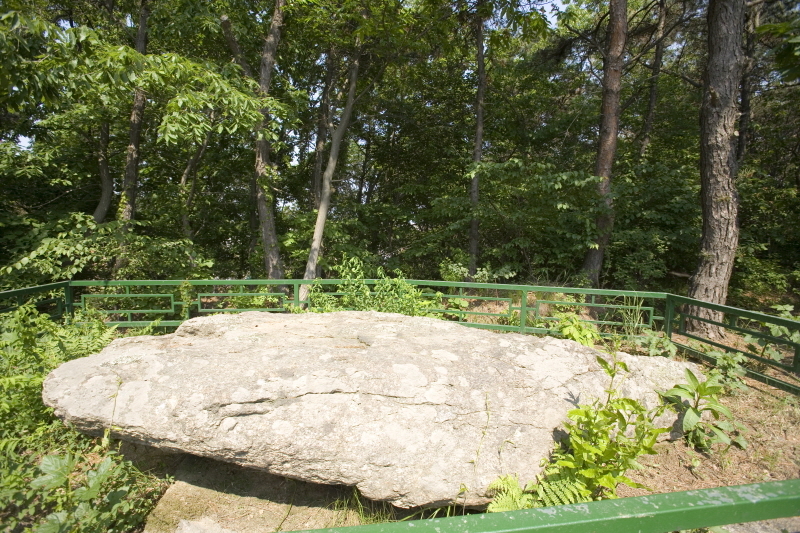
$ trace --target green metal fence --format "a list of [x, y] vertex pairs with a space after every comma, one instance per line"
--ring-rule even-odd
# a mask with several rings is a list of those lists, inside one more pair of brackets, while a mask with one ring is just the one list
[[800, 480], [773, 482], [643, 496], [491, 514], [478, 514], [445, 518], [387, 523], [341, 528], [315, 530], [315, 533], [332, 533], [338, 531], [349, 533], [480, 533], [484, 532], [501, 533], [660, 533], [786, 517], [800, 516]]
[[[596, 324], [605, 335], [637, 336], [648, 330], [661, 330], [684, 351], [713, 363], [714, 351], [741, 353], [753, 362], [747, 373], [756, 379], [800, 396], [800, 322], [665, 293], [519, 285], [406, 280], [442, 305], [432, 311], [466, 326], [505, 332], [558, 334], [558, 313], [572, 311], [578, 313], [582, 320]], [[441, 533], [472, 532], [661, 532], [800, 515], [800, 480], [666, 494], [514, 512], [362, 526], [352, 529], [353, 533], [393, 533], [408, 529]], [[29, 303], [56, 318], [73, 314], [76, 309], [104, 314], [109, 324], [125, 327], [142, 327], [159, 320], [159, 326], [174, 327], [193, 316], [250, 311], [285, 312], [289, 306], [301, 306], [300, 286], [314, 282], [299, 280], [135, 280], [127, 281], [69, 281], [0, 293], [0, 314]], [[716, 325], [733, 334], [722, 339], [710, 339], [689, 331], [688, 320], [698, 320]], [[714, 321], [690, 314], [697, 307], [722, 312], [725, 319]], [[335, 296], [341, 280], [323, 280], [318, 282]]]
[[[740, 353], [750, 360], [747, 370], [749, 377], [800, 396], [800, 321], [700, 301], [667, 293], [503, 284], [407, 280], [431, 298], [443, 303], [433, 311], [467, 326], [498, 331], [558, 335], [558, 314], [569, 311], [577, 312], [582, 320], [596, 324], [604, 335], [637, 336], [648, 330], [661, 330], [684, 351], [713, 363], [720, 352]], [[301, 285], [315, 283], [307, 280], [249, 280], [163, 280], [69, 281], [0, 293], [0, 313], [12, 310], [26, 301], [33, 301], [43, 311], [59, 317], [79, 309], [105, 314], [109, 324], [124, 327], [142, 327], [158, 320], [161, 327], [174, 327], [191, 317], [217, 313], [252, 311], [285, 312], [289, 306], [305, 304], [299, 297]], [[687, 330], [687, 320], [699, 320], [720, 326], [732, 334], [721, 340], [707, 338]], [[725, 317], [721, 322], [690, 315], [691, 309], [699, 307], [721, 312]], [[341, 280], [318, 280], [324, 289], [335, 295]], [[367, 285], [377, 280], [366, 280]]]

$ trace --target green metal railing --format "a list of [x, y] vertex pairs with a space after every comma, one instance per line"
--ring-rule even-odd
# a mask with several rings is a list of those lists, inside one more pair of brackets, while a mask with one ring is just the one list
[[660, 533], [787, 517], [800, 516], [800, 479], [652, 495], [490, 514], [477, 514], [444, 518], [375, 524], [363, 526], [314, 530], [314, 533], [332, 533], [338, 531], [349, 533], [479, 533], [483, 532], [502, 533]]
[[[742, 353], [760, 367], [747, 370], [750, 377], [800, 396], [800, 322], [665, 293], [519, 285], [406, 280], [443, 305], [431, 311], [470, 327], [509, 332], [545, 334], [558, 334], [556, 313], [573, 310], [584, 320], [599, 325], [606, 335], [638, 335], [646, 329], [660, 329], [684, 351], [714, 363], [709, 350]], [[621, 499], [522, 511], [371, 525], [347, 529], [355, 533], [395, 533], [405, 530], [445, 533], [556, 532], [662, 532], [800, 515], [800, 480], [795, 480]], [[128, 281], [69, 281], [0, 293], [0, 314], [28, 303], [56, 318], [73, 314], [76, 309], [104, 314], [109, 324], [124, 327], [142, 327], [159, 318], [159, 326], [174, 327], [193, 316], [250, 311], [285, 312], [289, 306], [301, 306], [300, 286], [314, 282], [299, 280], [136, 280]], [[691, 320], [714, 324], [750, 341], [733, 343], [734, 336], [723, 340], [709, 339], [690, 331], [686, 324]], [[699, 307], [723, 313], [725, 319], [714, 321], [691, 313]], [[340, 280], [317, 281], [334, 295]]]
[[[509, 332], [558, 335], [558, 312], [577, 311], [583, 320], [598, 325], [604, 335], [638, 336], [645, 330], [661, 329], [682, 350], [713, 363], [712, 351], [740, 353], [754, 362], [747, 370], [749, 377], [800, 396], [800, 322], [755, 312], [700, 301], [667, 293], [503, 284], [407, 280], [431, 298], [441, 299], [442, 306], [431, 311], [470, 327]], [[90, 310], [106, 315], [109, 324], [124, 327], [142, 327], [158, 320], [161, 327], [175, 327], [188, 318], [207, 314], [252, 311], [284, 312], [289, 307], [308, 303], [299, 299], [300, 286], [316, 282], [304, 280], [142, 280], [61, 282], [0, 293], [0, 313], [12, 310], [31, 299], [43, 311], [59, 318], [77, 309]], [[707, 338], [687, 330], [688, 320], [702, 321], [719, 326], [737, 335], [724, 341]], [[703, 308], [724, 313], [724, 321], [715, 321], [690, 314], [692, 308]], [[340, 280], [316, 280], [334, 295]], [[366, 280], [367, 285], [377, 280]]]

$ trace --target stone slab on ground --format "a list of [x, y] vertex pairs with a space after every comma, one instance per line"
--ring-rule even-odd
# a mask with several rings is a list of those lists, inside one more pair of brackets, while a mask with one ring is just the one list
[[[277, 314], [255, 312], [197, 318], [183, 323], [173, 335], [116, 339], [102, 353], [65, 363], [47, 377], [42, 397], [57, 415], [86, 433], [101, 434], [108, 427], [122, 440], [208, 457], [315, 483], [356, 486], [365, 497], [405, 508], [454, 504], [481, 506], [488, 502], [487, 486], [501, 475], [515, 472], [524, 483], [534, 478], [554, 444], [554, 435], [574, 405], [604, 396], [610, 380], [595, 359], [601, 353], [568, 340], [484, 331], [441, 320], [373, 312], [344, 312], [324, 314]], [[684, 368], [698, 369], [690, 363], [618, 354], [631, 370], [613, 384], [623, 396], [638, 399], [651, 408], [660, 402], [655, 390], [665, 390], [683, 379]]]
[[358, 524], [353, 513], [334, 505], [337, 500], [341, 502], [352, 494], [352, 488], [312, 484], [269, 474], [262, 471], [189, 455], [185, 455], [175, 471], [175, 481], [165, 493], [147, 519], [144, 533], [255, 533], [279, 531], [290, 531], [354, 525]]

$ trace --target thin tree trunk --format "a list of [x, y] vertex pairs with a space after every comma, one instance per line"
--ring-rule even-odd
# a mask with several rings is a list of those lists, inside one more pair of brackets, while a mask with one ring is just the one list
[[650, 137], [653, 127], [658, 94], [658, 86], [660, 73], [663, 62], [663, 54], [665, 46], [664, 39], [664, 32], [666, 17], [666, 4], [665, 0], [659, 0], [659, 16], [655, 36], [656, 42], [652, 70], [652, 75], [650, 79], [648, 108], [641, 136], [640, 153], [640, 157], [644, 156], [651, 141]]
[[[193, 205], [196, 189], [196, 183], [197, 167], [208, 145], [212, 131], [208, 131], [201, 144], [196, 149], [192, 156], [189, 160], [182, 174], [180, 185], [181, 194], [184, 198], [184, 202], [182, 216], [182, 226], [184, 235], [191, 240], [195, 237], [189, 219], [189, 214]], [[187, 185], [191, 178], [191, 186]], [[211, 120], [213, 121], [213, 115]]]
[[[262, 242], [264, 249], [264, 262], [268, 279], [282, 279], [284, 275], [283, 266], [280, 256], [275, 220], [274, 205], [274, 197], [271, 187], [273, 169], [269, 159], [271, 147], [269, 141], [265, 138], [260, 138], [256, 140], [255, 159], [255, 170], [257, 190], [257, 206], [261, 231]], [[260, 89], [263, 96], [268, 94], [283, 22], [283, 8], [286, 0], [276, 0], [270, 29], [263, 46], [260, 73]], [[269, 121], [268, 109], [261, 110], [264, 116], [262, 127], [266, 126]]]
[[[122, 204], [120, 212], [120, 220], [126, 222], [135, 219], [136, 209], [136, 194], [138, 186], [138, 168], [140, 153], [140, 139], [146, 99], [143, 89], [135, 88], [134, 97], [130, 121], [130, 134], [126, 157], [126, 162], [123, 185]], [[141, 54], [146, 54], [147, 32], [147, 20], [149, 16], [149, 9], [148, 0], [141, 0], [139, 23], [135, 45], [135, 50]]]
[[[477, 55], [476, 59], [478, 80], [476, 99], [476, 128], [473, 153], [473, 163], [479, 163], [482, 159], [484, 123], [484, 102], [487, 83], [485, 67], [484, 46], [484, 20], [481, 13], [481, 6], [483, 2], [479, 1], [477, 8], [476, 40], [477, 46]], [[469, 257], [468, 274], [471, 279], [475, 276], [477, 269], [479, 234], [479, 219], [477, 215], [477, 211], [479, 204], [479, 179], [476, 173], [471, 180], [470, 189], [470, 201], [473, 212], [470, 222], [469, 237]]]
[[744, 53], [744, 66], [740, 84], [740, 98], [741, 104], [738, 133], [737, 154], [737, 160], [740, 165], [746, 154], [750, 135], [751, 109], [752, 81], [753, 71], [756, 64], [755, 54], [756, 36], [756, 29], [760, 24], [760, 15], [763, 4], [756, 4], [746, 10], [746, 33]]
[[323, 89], [320, 102], [318, 120], [315, 151], [315, 158], [312, 182], [312, 200], [314, 208], [318, 210], [320, 206], [322, 181], [322, 162], [328, 131], [330, 119], [330, 94], [333, 81], [333, 76], [336, 69], [336, 61], [332, 49], [327, 52], [325, 66], [326, 70]]
[[[264, 264], [268, 279], [282, 279], [284, 275], [283, 266], [280, 256], [275, 220], [274, 203], [274, 196], [272, 192], [272, 176], [275, 171], [270, 162], [270, 153], [271, 147], [269, 141], [259, 135], [260, 131], [268, 125], [270, 119], [269, 110], [265, 108], [262, 112], [264, 118], [256, 130], [254, 175], [251, 181], [251, 193], [254, 198], [258, 215], [260, 235], [264, 250]], [[259, 88], [262, 95], [268, 94], [276, 58], [277, 48], [280, 42], [284, 12], [285, 0], [276, 0], [270, 27], [262, 48], [259, 76]], [[226, 15], [220, 18], [224, 36], [235, 59], [246, 75], [253, 77], [253, 70], [242, 53], [231, 27], [231, 23]]]
[[[123, 181], [123, 187], [119, 212], [119, 220], [123, 222], [123, 233], [127, 234], [131, 228], [130, 222], [136, 218], [136, 200], [138, 185], [138, 169], [140, 154], [140, 140], [146, 102], [146, 95], [143, 89], [137, 87], [134, 92], [134, 97], [130, 121], [130, 129], [129, 144], [127, 149], [125, 171]], [[136, 51], [142, 54], [146, 54], [147, 34], [147, 22], [149, 15], [149, 9], [148, 0], [140, 0], [140, 14], [135, 47]], [[123, 244], [120, 254], [117, 256], [113, 271], [117, 272], [127, 264], [126, 253], [126, 246]]]
[[[333, 132], [328, 160], [322, 179], [322, 192], [309, 255], [303, 279], [308, 280], [314, 279], [317, 271], [317, 262], [321, 251], [323, 235], [329, 209], [332, 190], [331, 184], [333, 175], [338, 161], [341, 145], [348, 127], [354, 106], [359, 68], [359, 62], [358, 51], [355, 56], [350, 66], [348, 74], [348, 93], [345, 107], [342, 112], [340, 122]], [[300, 300], [306, 300], [310, 289], [309, 285], [302, 285], [300, 292]]]
[[610, 239], [614, 221], [613, 206], [613, 199], [611, 195], [612, 169], [616, 153], [620, 114], [620, 101], [622, 72], [624, 65], [624, 54], [627, 37], [627, 0], [610, 0], [609, 21], [607, 31], [607, 45], [604, 61], [603, 83], [598, 153], [596, 162], [595, 175], [601, 178], [596, 190], [604, 202], [605, 211], [596, 218], [598, 237], [594, 247], [587, 250], [584, 261], [583, 270], [593, 286], [598, 286], [606, 248]]
[[[739, 238], [738, 215], [738, 196], [734, 182], [737, 170], [736, 149], [737, 98], [743, 63], [742, 38], [745, 14], [745, 0], [710, 0], [707, 17], [709, 50], [705, 79], [705, 86], [700, 118], [701, 128], [701, 198], [703, 221], [700, 261], [689, 291], [689, 297], [717, 304], [725, 304]], [[723, 336], [722, 328], [699, 320], [691, 320], [688, 325], [691, 331], [715, 338]], [[722, 313], [690, 306], [690, 314], [707, 320], [722, 321]]]
[[101, 194], [99, 202], [93, 214], [94, 221], [98, 224], [104, 222], [110, 207], [113, 196], [113, 181], [110, 172], [108, 157], [109, 135], [109, 122], [102, 122], [100, 126], [98, 149], [98, 162], [101, 185]]

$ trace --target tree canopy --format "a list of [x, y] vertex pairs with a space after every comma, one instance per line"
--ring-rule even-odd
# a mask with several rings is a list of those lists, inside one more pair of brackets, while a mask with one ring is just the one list
[[[336, 277], [332, 268], [343, 255], [360, 258], [370, 268], [402, 269], [409, 278], [440, 278], [455, 265], [518, 282], [601, 285], [621, 289], [660, 289], [686, 293], [701, 258], [701, 108], [709, 58], [707, 3], [688, 0], [636, 0], [555, 2], [495, 0], [277, 0], [61, 0], [8, 0], [0, 19], [0, 290], [70, 278], [259, 278], [277, 274], [267, 255], [276, 253], [283, 277]], [[756, 307], [769, 298], [792, 298], [800, 281], [800, 99], [797, 7], [782, 0], [746, 4], [739, 78], [734, 83], [736, 173], [739, 235], [728, 302]], [[613, 158], [599, 171], [607, 123], [608, 68], [620, 72]], [[588, 278], [583, 259], [602, 246], [596, 280]], [[627, 36], [612, 42], [615, 26], [624, 23]], [[309, 258], [316, 229], [316, 256]]]

